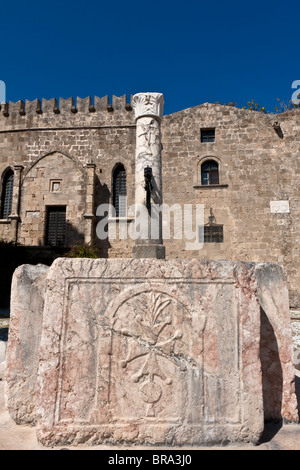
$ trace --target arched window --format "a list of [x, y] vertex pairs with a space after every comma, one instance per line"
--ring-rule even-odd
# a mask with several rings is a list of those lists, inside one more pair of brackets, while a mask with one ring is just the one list
[[213, 160], [208, 160], [210, 161], [205, 161], [201, 166], [201, 184], [204, 185], [208, 185], [219, 184], [219, 169], [218, 164], [217, 162]]
[[14, 178], [14, 174], [12, 170], [8, 170], [5, 175], [3, 181], [2, 193], [1, 204], [1, 218], [4, 219], [9, 218], [7, 217], [11, 214], [12, 206], [13, 190]]
[[115, 169], [113, 175], [113, 204], [115, 208], [116, 213], [116, 217], [125, 217], [127, 212], [127, 207], [126, 198], [127, 194], [126, 181], [126, 170], [122, 164], [118, 164]]

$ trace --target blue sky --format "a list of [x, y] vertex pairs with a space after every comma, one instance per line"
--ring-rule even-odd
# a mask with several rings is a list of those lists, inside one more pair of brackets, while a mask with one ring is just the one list
[[289, 101], [293, 92], [291, 85], [294, 80], [300, 80], [299, 50], [300, 38], [299, 15], [300, 7], [297, 1], [255, 0], [246, 2], [233, 0], [212, 2], [156, 0], [148, 1], [88, 1], [80, 2], [65, 0], [46, 2], [29, 0], [25, 2], [1, 2], [1, 31], [2, 41], [0, 77], [6, 84], [7, 101], [42, 99], [95, 96], [132, 94], [144, 91], [163, 92], [165, 100], [165, 115], [208, 101], [226, 103], [234, 100], [240, 107], [253, 99], [272, 113], [277, 102], [276, 98]]

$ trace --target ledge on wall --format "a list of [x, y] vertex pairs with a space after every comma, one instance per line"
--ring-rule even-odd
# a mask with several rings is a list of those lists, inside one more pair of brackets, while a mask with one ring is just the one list
[[227, 188], [228, 186], [228, 184], [212, 184], [208, 185], [193, 185], [193, 188], [200, 189], [210, 189]]

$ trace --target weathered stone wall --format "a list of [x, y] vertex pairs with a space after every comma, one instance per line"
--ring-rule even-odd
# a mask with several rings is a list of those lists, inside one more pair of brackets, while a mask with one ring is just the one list
[[[299, 109], [278, 115], [271, 115], [214, 104], [205, 104], [162, 117], [162, 149], [163, 202], [167, 204], [205, 204], [204, 224], [208, 222], [211, 208], [217, 224], [224, 224], [224, 243], [205, 243], [203, 250], [186, 250], [186, 240], [164, 240], [167, 258], [196, 257], [210, 259], [229, 259], [259, 262], [272, 261], [282, 263], [288, 275], [291, 307], [300, 307], [299, 243], [300, 215], [298, 180], [300, 172], [299, 134], [300, 130]], [[0, 177], [9, 165], [22, 165], [19, 217], [0, 223], [0, 238], [26, 244], [42, 244], [45, 237], [45, 206], [55, 204], [67, 204], [67, 218], [70, 230], [67, 240], [87, 239], [87, 224], [91, 223], [93, 234], [100, 247], [101, 257], [131, 257], [134, 243], [131, 239], [98, 241], [95, 232], [97, 218], [90, 221], [84, 217], [90, 202], [87, 188], [88, 174], [87, 163], [95, 163], [94, 214], [99, 204], [111, 202], [113, 168], [120, 162], [124, 164], [127, 173], [128, 207], [134, 203], [136, 126], [132, 109], [124, 96], [108, 102], [108, 98], [83, 99], [77, 98], [75, 105], [72, 99], [62, 100], [26, 101], [24, 109], [21, 102], [2, 105], [0, 116]], [[209, 157], [219, 162], [220, 182], [218, 187], [201, 186], [201, 163]], [[200, 128], [215, 128], [215, 143], [200, 143]], [[289, 201], [289, 212], [270, 212], [270, 201]], [[50, 191], [50, 180], [61, 180], [61, 192], [56, 194]], [[274, 130], [273, 121], [280, 121], [280, 129]]]
[[[299, 236], [299, 193], [300, 155], [299, 140], [300, 130], [299, 109], [275, 116], [225, 106], [206, 104], [164, 117], [162, 125], [163, 157], [163, 180], [164, 202], [170, 204], [178, 202], [188, 204], [205, 204], [205, 225], [212, 209], [216, 224], [224, 224], [224, 243], [206, 243], [200, 252], [185, 251], [185, 240], [177, 240], [165, 241], [167, 257], [197, 257], [211, 259], [230, 259], [252, 261], [274, 261], [282, 263], [288, 274], [291, 306], [300, 305]], [[219, 163], [220, 185], [216, 187], [202, 186], [200, 172], [202, 162], [208, 157], [214, 159]], [[289, 201], [290, 213], [270, 213], [270, 201]], [[200, 143], [200, 128], [215, 128], [215, 143]], [[275, 131], [272, 125], [275, 120], [280, 122], [282, 133]]]
[[[85, 240], [86, 224], [85, 215], [90, 202], [87, 190], [88, 173], [87, 166], [90, 162], [95, 162], [94, 193], [94, 215], [97, 206], [102, 203], [111, 203], [112, 175], [114, 167], [119, 163], [124, 164], [127, 174], [128, 202], [131, 206], [134, 202], [134, 167], [135, 145], [135, 126], [133, 112], [125, 96], [119, 98], [114, 96], [110, 104], [107, 97], [95, 98], [92, 106], [90, 98], [76, 100], [76, 109], [72, 99], [49, 100], [26, 102], [23, 113], [22, 103], [9, 103], [8, 109], [2, 105], [0, 116], [0, 178], [9, 166], [22, 165], [20, 190], [19, 225], [17, 235], [18, 243], [31, 246], [44, 244], [45, 236], [45, 207], [52, 205], [67, 205], [67, 220], [69, 232], [66, 237], [67, 243]], [[9, 220], [0, 224], [0, 239], [15, 241], [14, 221]], [[117, 240], [115, 253], [113, 248], [114, 241], [100, 244], [101, 255], [105, 257], [112, 251], [113, 256], [124, 255], [125, 247], [119, 248]], [[51, 182], [60, 181], [60, 189], [57, 193], [51, 190]], [[93, 230], [95, 236], [95, 220]]]
[[67, 215], [66, 242], [68, 246], [84, 238], [84, 223], [82, 216], [85, 212], [86, 203], [85, 198], [85, 188], [87, 187], [86, 176], [83, 168], [67, 156], [58, 152], [54, 152], [41, 159], [33, 166], [26, 171], [22, 187], [22, 194], [20, 212], [21, 223], [19, 230], [18, 242], [22, 245], [31, 246], [45, 245], [45, 236], [46, 208], [49, 206], [55, 206], [62, 205], [67, 207]]
[[294, 356], [294, 360], [295, 368], [300, 371], [300, 311], [291, 311], [291, 323], [293, 339]]
[[1, 237], [1, 241], [8, 242], [12, 241], [11, 240], [11, 224], [9, 220], [4, 220], [2, 219], [0, 223], [0, 229]]

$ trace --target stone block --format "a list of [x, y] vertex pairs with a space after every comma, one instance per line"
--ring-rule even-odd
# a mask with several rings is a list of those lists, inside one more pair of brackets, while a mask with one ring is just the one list
[[0, 340], [0, 363], [4, 361], [5, 361], [6, 353], [6, 348], [7, 344], [6, 341], [4, 341]]
[[51, 267], [23, 265], [14, 272], [11, 302], [11, 318], [6, 360], [6, 386], [7, 402], [11, 417], [18, 423], [37, 424], [38, 439], [45, 445], [86, 444], [207, 445], [247, 442], [257, 444], [264, 427], [264, 419], [298, 422], [298, 415], [295, 388], [287, 284], [284, 270], [278, 264], [217, 261], [137, 259], [57, 259]]
[[163, 245], [159, 244], [142, 244], [140, 245], [134, 245], [132, 253], [132, 257], [135, 259], [149, 258], [164, 259], [165, 257], [165, 248]]
[[41, 265], [22, 265], [15, 270], [12, 281], [12, 285], [9, 332], [6, 355], [6, 367], [5, 371], [6, 391], [6, 402], [11, 417], [19, 424], [35, 424], [35, 412], [36, 382], [39, 362], [39, 352], [43, 312], [46, 275], [49, 266]]
[[60, 259], [53, 263], [48, 272], [41, 343], [36, 406], [38, 440], [46, 445], [79, 444], [98, 444], [103, 443], [137, 445], [209, 445], [239, 442], [257, 443], [263, 430], [264, 420], [260, 355], [260, 306], [258, 302], [254, 264], [221, 261], [134, 259]]
[[300, 371], [300, 311], [292, 311], [291, 314], [291, 325], [292, 329], [293, 345], [293, 359], [295, 367], [296, 370]]
[[283, 269], [279, 264], [271, 263], [257, 263], [254, 272], [257, 280], [258, 290], [258, 296], [261, 312], [261, 329], [260, 334], [261, 338], [260, 355], [262, 374], [264, 413], [265, 420], [292, 422], [298, 422], [298, 410], [297, 399], [295, 393], [295, 370], [293, 358], [293, 344], [291, 322], [290, 322], [289, 299], [286, 275]]

